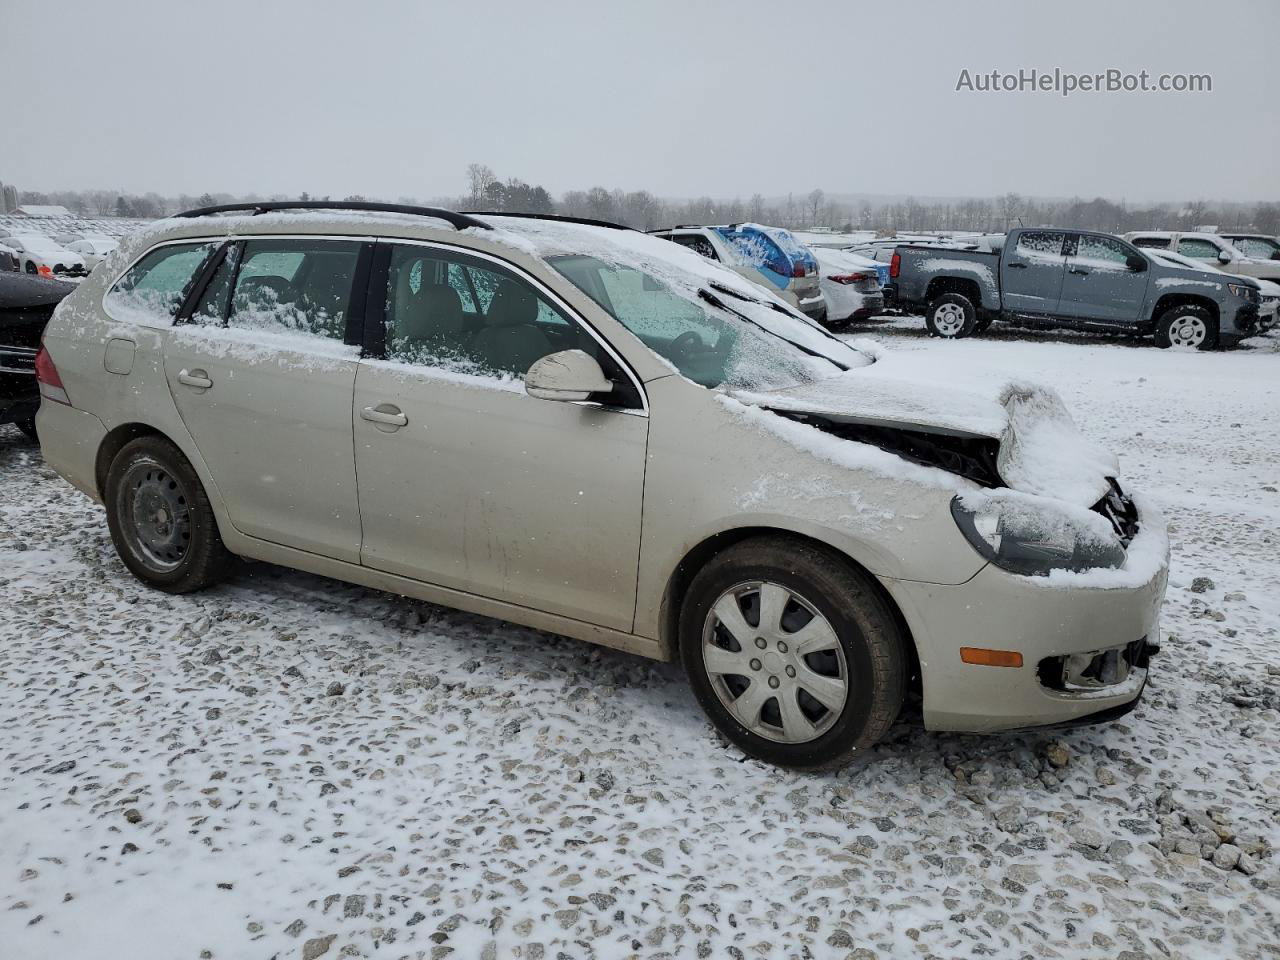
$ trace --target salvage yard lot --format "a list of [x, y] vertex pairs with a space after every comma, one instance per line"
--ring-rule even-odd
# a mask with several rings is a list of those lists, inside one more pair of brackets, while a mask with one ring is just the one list
[[927, 339], [918, 320], [893, 320], [861, 330], [891, 350], [919, 351], [945, 383], [994, 372], [1056, 387], [1084, 430], [1120, 454], [1124, 481], [1148, 492], [1169, 520], [1173, 554], [1161, 652], [1138, 710], [1111, 726], [988, 737], [925, 734], [910, 710], [868, 762], [836, 773], [801, 776], [756, 763], [718, 741], [675, 667], [258, 563], [210, 592], [175, 598], [146, 589], [125, 572], [109, 542], [102, 511], [53, 475], [15, 429], [0, 432], [0, 937], [0, 955], [25, 958], [382, 956], [657, 957], [1272, 957], [1280, 935], [1280, 610], [1280, 336], [1258, 337], [1241, 350], [1208, 354], [1166, 352], [1120, 340], [994, 330], [957, 343]]

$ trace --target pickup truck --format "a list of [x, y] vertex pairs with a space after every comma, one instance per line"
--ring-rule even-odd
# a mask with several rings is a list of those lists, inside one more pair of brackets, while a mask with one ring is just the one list
[[1018, 228], [991, 244], [992, 250], [954, 250], [908, 244], [897, 247], [891, 261], [887, 298], [909, 310], [922, 310], [929, 334], [950, 339], [984, 331], [995, 319], [1022, 326], [1061, 327], [1151, 335], [1158, 346], [1209, 349], [1254, 335], [1258, 327], [1259, 286], [1249, 278], [1229, 277], [1168, 265], [1116, 236], [1085, 231], [1042, 228]]

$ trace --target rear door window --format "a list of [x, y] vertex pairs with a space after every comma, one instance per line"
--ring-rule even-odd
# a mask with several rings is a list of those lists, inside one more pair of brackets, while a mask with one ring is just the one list
[[[361, 242], [323, 239], [263, 239], [246, 241], [230, 299], [229, 326], [280, 334], [301, 335], [343, 340], [346, 332], [346, 317], [350, 308]], [[215, 291], [219, 279], [216, 275], [208, 290]]]
[[104, 300], [104, 307], [117, 319], [139, 322], [168, 322], [172, 320], [193, 286], [202, 266], [218, 245], [212, 242], [168, 244], [150, 251], [125, 273], [113, 286]]
[[1019, 255], [1032, 259], [1056, 258], [1062, 256], [1065, 233], [1042, 231], [1025, 231], [1019, 235], [1016, 251]]

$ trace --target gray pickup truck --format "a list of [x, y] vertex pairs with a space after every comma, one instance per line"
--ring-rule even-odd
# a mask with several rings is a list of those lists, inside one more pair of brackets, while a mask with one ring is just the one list
[[1250, 279], [1175, 267], [1158, 261], [1130, 243], [1111, 235], [1084, 231], [1018, 227], [988, 251], [900, 245], [892, 257], [886, 297], [904, 308], [923, 310], [928, 331], [937, 337], [956, 338], [983, 331], [996, 319], [1022, 326], [1062, 327], [1153, 335], [1156, 345], [1208, 349], [1236, 342], [1257, 332], [1260, 287]]

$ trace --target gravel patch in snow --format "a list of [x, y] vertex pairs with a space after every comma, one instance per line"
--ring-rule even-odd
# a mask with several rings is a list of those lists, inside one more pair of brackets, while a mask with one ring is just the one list
[[918, 337], [911, 322], [872, 328], [877, 339], [938, 361], [941, 381], [996, 374], [1046, 382], [1060, 393], [1083, 430], [1121, 454], [1122, 475], [1141, 485], [1170, 522], [1173, 557], [1161, 653], [1142, 706], [1112, 726], [985, 737], [925, 734], [911, 709], [868, 761], [834, 774], [795, 775], [748, 760], [715, 738], [675, 667], [266, 565], [245, 565], [227, 585], [179, 598], [143, 589], [115, 559], [101, 510], [56, 478], [13, 428], [0, 429], [0, 956], [38, 958], [621, 957], [1269, 957], [1280, 938], [1276, 844], [1280, 844], [1280, 559], [1280, 359], [1271, 348], [1189, 356], [1097, 338], [1059, 339], [1010, 331], [954, 343]]

